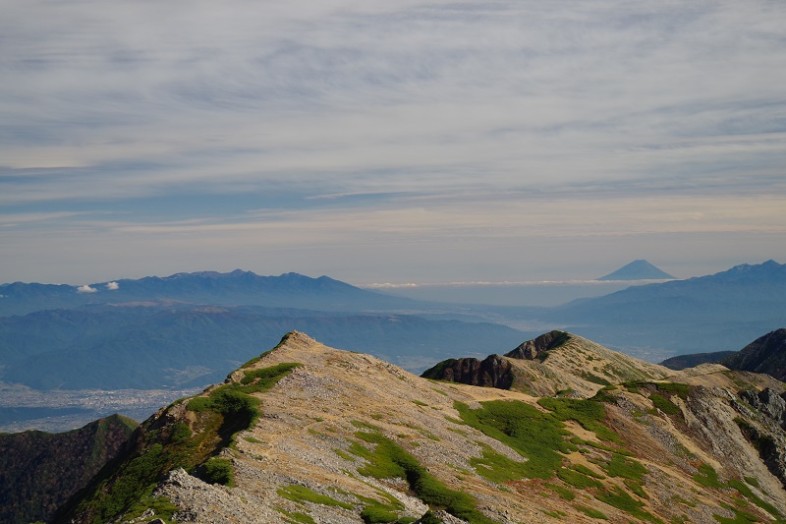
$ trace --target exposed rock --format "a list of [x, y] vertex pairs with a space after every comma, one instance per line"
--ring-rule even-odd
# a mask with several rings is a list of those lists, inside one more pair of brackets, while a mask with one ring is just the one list
[[502, 389], [509, 389], [513, 382], [513, 376], [511, 370], [511, 363], [498, 355], [491, 355], [483, 360], [471, 358], [450, 359], [442, 362], [424, 372], [421, 377], [479, 386], [492, 387]]
[[570, 340], [570, 335], [563, 331], [553, 330], [538, 337], [532, 340], [527, 341], [505, 355], [506, 357], [520, 359], [532, 360], [545, 358], [546, 352], [561, 346]]
[[786, 393], [778, 393], [768, 388], [758, 392], [748, 390], [740, 392], [740, 397], [752, 407], [759, 416], [755, 418], [754, 424], [747, 420], [738, 420], [737, 422], [742, 432], [748, 440], [755, 448], [770, 471], [786, 488], [786, 435], [783, 431], [786, 427]]
[[781, 427], [786, 429], [786, 393], [779, 394], [773, 391], [769, 387], [759, 392], [748, 390], [740, 392], [740, 396], [753, 407], [764, 414], [771, 419]]

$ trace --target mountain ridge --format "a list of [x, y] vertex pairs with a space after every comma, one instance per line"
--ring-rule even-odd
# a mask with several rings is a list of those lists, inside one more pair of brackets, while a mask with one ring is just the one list
[[[777, 478], [752, 442], [771, 438], [784, 443], [783, 430], [774, 428], [765, 407], [783, 395], [784, 384], [768, 377], [712, 368], [700, 373], [671, 375], [685, 378], [683, 382], [641, 380], [604, 388], [591, 398], [537, 397], [525, 392], [426, 380], [371, 356], [329, 348], [301, 333], [288, 333], [277, 346], [230, 374], [225, 382], [169, 406], [144, 423], [134, 452], [107, 471], [56, 522], [140, 522], [137, 517], [204, 522], [329, 522], [333, 523], [406, 522], [493, 524], [581, 521], [602, 518], [614, 522], [774, 522], [786, 515], [786, 478]], [[554, 349], [545, 363], [561, 352], [569, 359], [592, 345], [568, 333], [570, 340]], [[775, 394], [738, 394], [739, 387]], [[582, 360], [588, 362], [604, 351], [597, 347]], [[765, 456], [781, 465], [784, 457]]]
[[40, 310], [72, 308], [86, 305], [161, 300], [224, 305], [261, 305], [330, 310], [347, 310], [408, 309], [416, 302], [405, 298], [389, 296], [360, 288], [324, 275], [315, 278], [291, 272], [275, 276], [264, 276], [248, 271], [237, 269], [226, 273], [210, 271], [176, 273], [165, 277], [149, 276], [136, 279], [121, 279], [82, 285], [25, 283], [21, 282], [0, 284], [0, 315], [20, 315]]

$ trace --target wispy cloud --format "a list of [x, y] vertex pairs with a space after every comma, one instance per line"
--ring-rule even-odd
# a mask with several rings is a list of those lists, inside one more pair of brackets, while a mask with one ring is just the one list
[[[74, 240], [111, 234], [135, 235], [139, 246], [175, 234], [179, 249], [190, 235], [221, 235], [271, 246], [301, 242], [354, 244], [359, 257], [373, 265], [374, 254], [360, 250], [381, 238], [414, 245], [432, 238], [522, 238], [714, 233], [782, 234], [786, 216], [786, 94], [786, 6], [774, 0], [629, 3], [619, 0], [462, 2], [442, 0], [404, 0], [400, 2], [298, 1], [275, 4], [239, 0], [227, 2], [50, 2], [32, 0], [8, 2], [0, 19], [0, 207], [0, 234], [7, 249], [39, 254], [28, 242]], [[233, 244], [216, 238], [231, 253]]]

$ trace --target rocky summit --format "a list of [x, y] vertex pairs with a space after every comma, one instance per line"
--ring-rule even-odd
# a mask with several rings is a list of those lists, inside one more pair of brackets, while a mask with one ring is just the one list
[[57, 515], [56, 522], [176, 523], [443, 523], [498, 524], [560, 522], [662, 523], [779, 522], [786, 517], [786, 477], [782, 453], [784, 384], [768, 376], [708, 365], [682, 372], [640, 362], [566, 332], [530, 360], [497, 355], [493, 362], [510, 364], [512, 383], [485, 387], [457, 382], [464, 371], [451, 365], [453, 381], [421, 378], [369, 355], [332, 349], [300, 333], [292, 332], [275, 348], [234, 371], [223, 384], [210, 387], [198, 396], [177, 401], [140, 425], [125, 455], [106, 468]]

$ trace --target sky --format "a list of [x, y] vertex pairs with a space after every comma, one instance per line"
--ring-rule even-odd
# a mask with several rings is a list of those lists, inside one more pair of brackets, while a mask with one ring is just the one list
[[713, 273], [737, 264], [786, 259], [786, 6], [782, 0], [705, 0], [457, 1], [425, 0], [156, 1], [0, 0], [0, 282], [31, 281], [79, 284], [184, 271], [248, 269], [264, 275], [294, 271], [314, 276], [326, 274], [355, 284], [464, 281], [521, 281], [594, 278], [640, 257], [679, 277]]

